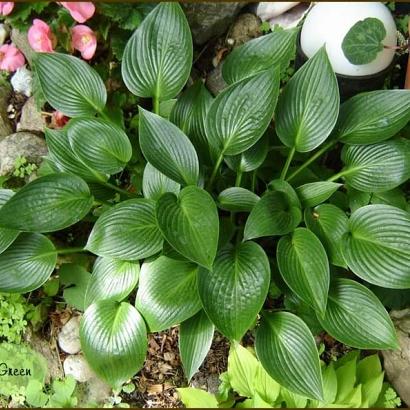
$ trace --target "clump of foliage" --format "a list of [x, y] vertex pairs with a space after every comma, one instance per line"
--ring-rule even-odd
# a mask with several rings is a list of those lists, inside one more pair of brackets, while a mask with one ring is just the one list
[[36, 169], [37, 171], [37, 165], [35, 164], [29, 163], [25, 157], [20, 156], [16, 158], [14, 165], [15, 171], [14, 169], [13, 176], [21, 178], [25, 178], [26, 176], [30, 176]]
[[388, 383], [384, 383], [384, 373], [377, 353], [359, 360], [360, 352], [354, 350], [342, 358], [327, 365], [321, 361], [321, 367], [324, 389], [324, 400], [312, 400], [294, 393], [279, 384], [270, 377], [256, 357], [254, 353], [238, 344], [234, 344], [231, 348], [228, 359], [228, 371], [220, 375], [221, 383], [218, 394], [214, 395], [197, 388], [179, 388], [178, 393], [185, 406], [189, 408], [194, 407], [227, 408], [231, 407], [242, 408], [269, 408], [280, 407], [301, 408], [342, 407], [355, 408], [392, 408], [401, 406], [401, 402], [396, 393]]
[[[302, 318], [268, 296], [273, 276], [283, 293], [296, 295], [311, 310], [321, 327], [337, 340], [357, 349], [394, 349], [398, 346], [394, 327], [385, 308], [367, 285], [397, 290], [410, 288], [410, 261], [409, 257], [410, 219], [401, 186], [410, 176], [410, 141], [397, 135], [410, 119], [410, 91], [386, 90], [360, 94], [340, 105], [337, 81], [324, 47], [297, 71], [280, 93], [280, 71], [287, 66], [297, 31], [276, 31], [241, 46], [226, 59], [222, 73], [229, 86], [214, 99], [201, 81], [181, 93], [189, 78], [193, 54], [192, 39], [184, 13], [178, 3], [161, 3], [147, 16], [128, 41], [124, 51], [121, 69], [125, 86], [139, 99], [138, 138], [127, 134], [119, 121], [113, 121], [107, 106], [107, 89], [96, 71], [79, 58], [59, 53], [34, 55], [33, 64], [43, 94], [50, 105], [72, 119], [62, 130], [46, 129], [50, 173], [35, 180], [14, 193], [6, 190], [0, 211], [0, 291], [23, 293], [39, 288], [54, 271], [58, 254], [84, 251], [98, 255], [83, 296], [84, 313], [80, 330], [82, 349], [92, 369], [116, 389], [142, 368], [147, 348], [147, 331], [160, 331], [180, 323], [180, 353], [188, 380], [196, 372], [210, 348], [215, 326], [235, 344], [256, 324], [255, 351], [265, 372], [288, 391], [311, 400], [324, 401], [326, 389], [314, 336]], [[52, 234], [84, 220], [96, 220], [84, 248], [60, 249], [53, 244]], [[116, 185], [122, 172], [135, 174], [143, 167], [142, 181], [131, 175], [133, 189]], [[317, 160], [329, 152], [337, 160], [332, 169]], [[129, 300], [136, 288], [136, 300]]]

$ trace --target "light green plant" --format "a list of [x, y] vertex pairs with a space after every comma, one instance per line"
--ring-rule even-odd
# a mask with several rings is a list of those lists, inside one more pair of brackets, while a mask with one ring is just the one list
[[15, 160], [14, 165], [15, 171], [14, 169], [13, 176], [20, 178], [24, 178], [27, 176], [29, 176], [38, 168], [36, 164], [32, 163], [29, 163], [27, 159], [23, 156], [18, 156]]

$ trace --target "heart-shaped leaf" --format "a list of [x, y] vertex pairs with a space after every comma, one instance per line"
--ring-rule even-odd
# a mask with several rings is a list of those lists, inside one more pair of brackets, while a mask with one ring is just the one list
[[37, 53], [33, 61], [35, 70], [43, 93], [45, 97], [52, 107], [70, 117], [91, 116], [98, 112], [102, 112], [105, 106], [107, 98], [107, 93], [103, 81], [94, 69], [84, 61], [71, 55], [58, 53]]
[[[10, 246], [17, 237], [19, 235], [19, 231], [11, 229], [5, 228], [0, 228], [0, 254]], [[0, 208], [14, 195], [14, 191], [7, 189], [0, 189]]]
[[386, 30], [383, 23], [379, 18], [369, 17], [355, 23], [346, 34], [341, 44], [343, 52], [349, 62], [355, 65], [360, 65], [367, 64], [376, 59], [378, 53], [382, 51], [384, 47], [382, 42], [386, 36]]
[[0, 291], [10, 293], [25, 293], [38, 288], [49, 278], [54, 269], [57, 259], [57, 254], [51, 241], [41, 234], [33, 233], [28, 234], [20, 234], [18, 238], [0, 255]]
[[270, 281], [270, 268], [268, 259], [263, 249], [257, 244], [253, 242], [244, 242], [235, 247], [229, 246], [220, 250], [215, 261], [212, 271], [203, 269], [199, 273], [198, 287], [203, 306], [208, 316], [219, 330], [229, 339], [239, 341], [253, 323], [264, 302], [267, 295]]
[[203, 362], [210, 349], [212, 343], [214, 332], [214, 326], [207, 316], [204, 310], [200, 310], [196, 315], [181, 323], [179, 334], [179, 349], [185, 375], [189, 382], [194, 374], [196, 373]]
[[291, 59], [293, 58], [295, 50], [297, 29], [290, 30], [279, 30], [249, 41], [242, 45], [233, 49], [233, 50], [224, 61], [222, 68], [222, 74], [224, 79], [228, 84], [232, 84], [261, 71], [268, 69], [275, 65], [279, 67], [281, 71], [287, 68]]
[[336, 128], [336, 132], [338, 139], [347, 144], [373, 144], [390, 138], [398, 133], [410, 120], [410, 90], [378, 90], [359, 94], [342, 104]]
[[145, 262], [141, 268], [139, 285], [136, 300], [136, 307], [143, 315], [151, 332], [160, 331], [182, 322], [193, 316], [201, 309], [201, 305], [197, 289], [197, 281], [198, 267], [191, 262], [172, 259], [164, 256], [162, 256], [153, 261]]
[[138, 262], [132, 262], [100, 257], [96, 261], [94, 265], [91, 279], [87, 287], [85, 298], [85, 306], [87, 307], [93, 303], [102, 300], [112, 300], [120, 302], [131, 293], [137, 284], [139, 276], [140, 267]]
[[161, 172], [178, 183], [185, 185], [196, 185], [199, 174], [199, 167], [198, 158], [194, 147], [189, 139], [177, 126], [157, 115], [145, 110], [139, 107], [139, 137], [141, 149], [146, 159], [156, 168]]
[[244, 188], [238, 187], [232, 187], [224, 190], [218, 196], [218, 207], [225, 210], [229, 211], [250, 212], [259, 200], [259, 196], [248, 190]]
[[203, 189], [194, 186], [190, 186], [183, 189], [177, 198], [174, 194], [168, 193], [164, 194], [157, 202], [156, 212], [158, 224], [166, 240], [180, 253], [187, 258], [205, 267], [211, 269], [216, 254], [219, 232], [219, 222], [217, 210], [215, 203], [210, 195]]
[[289, 184], [283, 181], [275, 180], [270, 183], [270, 187], [271, 191], [267, 191], [253, 208], [246, 222], [244, 233], [244, 239], [246, 240], [266, 236], [283, 235], [293, 231], [299, 224], [302, 218], [301, 207], [297, 194]]
[[107, 182], [108, 176], [97, 171], [89, 167], [86, 162], [82, 162], [74, 153], [71, 147], [66, 131], [59, 129], [47, 129], [44, 131], [48, 149], [48, 159], [52, 164], [56, 171], [76, 175], [88, 182]]
[[67, 174], [52, 174], [37, 179], [23, 187], [2, 206], [0, 210], [0, 226], [6, 228], [29, 232], [51, 232], [63, 229], [74, 224], [80, 220], [88, 213], [92, 206], [93, 200], [87, 185], [82, 179], [76, 176]]
[[323, 315], [326, 309], [327, 298], [330, 279], [329, 264], [325, 249], [320, 241], [312, 232], [305, 228], [297, 228], [291, 235], [285, 236], [279, 240], [276, 253], [279, 270], [287, 285], [306, 303]]
[[102, 214], [95, 224], [87, 242], [86, 248], [97, 255], [126, 260], [137, 260], [151, 256], [158, 252], [162, 249], [163, 241], [160, 230], [157, 225], [155, 214], [155, 200], [138, 198], [124, 201], [111, 208]]
[[332, 182], [328, 181], [322, 181], [318, 182], [314, 182], [305, 184], [295, 189], [301, 201], [303, 207], [312, 207], [322, 203], [331, 197], [333, 193], [337, 191], [342, 184]]
[[85, 301], [86, 291], [92, 275], [82, 266], [74, 263], [64, 263], [58, 271], [59, 282], [64, 289], [63, 294], [64, 301], [70, 306], [80, 311], [85, 311]]
[[180, 191], [180, 185], [176, 182], [164, 175], [148, 162], [144, 169], [142, 184], [142, 190], [145, 197], [150, 199], [157, 200], [166, 192], [170, 192], [178, 195]]
[[254, 145], [262, 136], [271, 121], [279, 92], [279, 75], [277, 69], [269, 69], [232, 85], [219, 94], [213, 102], [207, 115], [206, 132], [209, 142], [217, 151], [226, 155], [237, 155]]
[[343, 175], [347, 184], [360, 191], [369, 192], [383, 192], [394, 188], [406, 181], [410, 176], [410, 141], [400, 139], [363, 146], [345, 146], [342, 152], [342, 159], [345, 165]]
[[369, 282], [382, 287], [397, 289], [410, 288], [410, 255], [409, 251], [410, 241], [410, 220], [409, 213], [400, 209], [387, 205], [369, 205], [359, 209], [353, 213], [349, 221], [349, 233], [344, 236], [344, 242], [343, 253], [348, 266], [356, 275]]
[[331, 204], [323, 204], [311, 209], [305, 209], [304, 218], [307, 228], [313, 232], [318, 237], [325, 248], [330, 261], [334, 265], [346, 268], [347, 266], [342, 253], [342, 238], [345, 233], [348, 232], [348, 218], [342, 210], [336, 206]]
[[335, 126], [339, 110], [339, 97], [337, 81], [329, 60], [324, 45], [318, 52], [303, 65], [289, 81], [280, 96], [275, 117], [277, 133], [282, 143], [291, 148], [295, 148], [297, 152], [310, 152], [325, 141]]
[[336, 339], [349, 346], [361, 349], [373, 349], [377, 350], [386, 349], [396, 349], [398, 345], [394, 326], [387, 312], [377, 297], [366, 287], [354, 281], [348, 279], [340, 278], [331, 285], [327, 309], [324, 318], [317, 317], [325, 330]]
[[273, 313], [264, 313], [259, 327], [256, 334], [255, 346], [257, 355], [263, 366], [270, 376], [280, 384], [295, 393], [314, 399], [323, 400], [323, 389], [319, 358], [315, 341], [308, 327], [299, 317], [287, 312], [277, 312]]
[[147, 348], [147, 335], [144, 320], [136, 309], [128, 303], [102, 300], [89, 306], [85, 312], [80, 325], [80, 337], [82, 350], [88, 363], [98, 376], [114, 388], [118, 389], [126, 381], [138, 372], [143, 366]]
[[168, 100], [175, 97], [181, 90], [188, 79], [191, 69], [193, 52], [192, 39], [188, 23], [179, 3], [164, 2], [157, 5], [142, 22], [129, 40], [124, 51], [122, 63], [122, 77], [128, 89], [134, 94], [141, 97], [153, 97], [162, 101]]
[[111, 122], [95, 118], [88, 118], [86, 119], [75, 119], [70, 121], [68, 126], [67, 135], [72, 149], [75, 155], [84, 163], [88, 166], [104, 174], [114, 174], [120, 172], [131, 158], [132, 154], [132, 146], [126, 134], [122, 129]]

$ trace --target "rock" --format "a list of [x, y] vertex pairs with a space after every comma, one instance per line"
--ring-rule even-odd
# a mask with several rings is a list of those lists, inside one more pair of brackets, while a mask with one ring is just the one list
[[384, 367], [388, 379], [401, 398], [407, 406], [410, 406], [410, 322], [410, 308], [399, 311], [391, 311], [391, 317], [396, 327], [400, 349], [394, 350], [384, 350], [382, 353], [384, 360]]
[[227, 87], [227, 85], [223, 78], [222, 73], [222, 65], [220, 64], [208, 74], [206, 81], [206, 85], [210, 92], [215, 96], [219, 94], [223, 89]]
[[260, 28], [261, 24], [261, 20], [255, 15], [251, 13], [246, 13], [239, 15], [235, 22], [229, 31], [227, 38], [227, 43], [231, 46], [236, 47], [252, 39], [260, 36], [261, 34]]
[[31, 71], [24, 66], [17, 69], [16, 73], [12, 76], [11, 81], [12, 86], [15, 92], [25, 95], [26, 97], [30, 97], [32, 95], [33, 83], [33, 75]]
[[63, 364], [65, 376], [69, 375], [73, 376], [76, 381], [80, 382], [86, 382], [95, 377], [95, 375], [89, 366], [87, 362], [84, 357], [80, 353], [75, 355], [71, 355], [67, 356]]
[[12, 174], [15, 169], [15, 161], [20, 157], [24, 157], [30, 163], [35, 164], [38, 166], [41, 164], [43, 157], [47, 155], [47, 148], [45, 140], [34, 134], [27, 132], [18, 132], [5, 137], [0, 143], [0, 176], [6, 176]]
[[11, 34], [11, 39], [14, 44], [24, 55], [29, 63], [31, 63], [34, 52], [31, 47], [28, 41], [27, 34], [15, 28], [13, 28]]
[[17, 131], [43, 132], [45, 127], [45, 121], [37, 107], [34, 97], [30, 97], [23, 106], [20, 121], [17, 125]]
[[191, 28], [194, 42], [199, 45], [203, 44], [211, 38], [220, 36], [222, 34], [226, 31], [240, 10], [247, 3], [235, 2], [219, 2], [215, 3], [194, 3], [182, 4], [185, 10], [186, 15]]
[[257, 4], [255, 12], [263, 21], [269, 20], [282, 14], [299, 4], [299, 2], [261, 2]]
[[0, 85], [0, 140], [12, 133], [12, 128], [8, 117], [7, 108], [11, 90], [5, 83], [4, 85]]
[[69, 354], [74, 354], [78, 353], [81, 349], [79, 330], [81, 317], [79, 316], [74, 316], [63, 326], [58, 336], [58, 343], [60, 348], [65, 352]]
[[193, 378], [191, 382], [192, 387], [203, 389], [204, 389], [209, 392], [209, 393], [214, 394], [218, 393], [218, 391], [220, 383], [219, 376], [216, 374], [208, 374], [208, 375], [201, 372], [198, 372]]
[[98, 404], [101, 403], [106, 402], [111, 395], [111, 387], [96, 377], [92, 377], [83, 387], [83, 394], [82, 402], [85, 404], [94, 403]]

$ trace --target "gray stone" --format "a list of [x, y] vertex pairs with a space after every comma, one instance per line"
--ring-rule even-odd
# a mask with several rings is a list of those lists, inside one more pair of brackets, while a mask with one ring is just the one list
[[20, 121], [17, 125], [17, 131], [43, 132], [45, 127], [45, 121], [41, 114], [41, 111], [37, 109], [36, 103], [34, 97], [30, 97], [25, 103], [22, 110]]
[[193, 3], [183, 4], [188, 21], [190, 25], [193, 37], [195, 43], [200, 45], [203, 44], [211, 38], [220, 36], [227, 30], [237, 14], [246, 3], [236, 2], [216, 2], [214, 3]]
[[80, 338], [79, 330], [81, 317], [79, 316], [74, 316], [63, 326], [58, 336], [58, 343], [60, 348], [65, 352], [69, 354], [74, 354], [78, 353], [81, 349]]
[[261, 34], [260, 28], [261, 24], [260, 18], [255, 15], [251, 13], [245, 13], [240, 15], [239, 15], [230, 29], [227, 36], [227, 41], [228, 45], [236, 47], [252, 39], [259, 37]]
[[47, 148], [45, 140], [38, 136], [28, 132], [20, 132], [9, 135], [0, 142], [0, 176], [7, 176], [12, 174], [15, 169], [15, 162], [17, 158], [22, 157], [26, 158], [29, 163], [33, 163], [38, 166], [41, 164], [43, 157], [47, 155]]
[[406, 405], [410, 407], [410, 308], [399, 311], [392, 311], [391, 316], [396, 327], [400, 348], [396, 350], [389, 350], [381, 351], [384, 359], [384, 367], [388, 379]]
[[98, 404], [103, 403], [107, 401], [111, 395], [112, 391], [109, 385], [108, 385], [96, 377], [92, 377], [84, 386], [84, 395], [82, 400], [85, 404], [94, 403]]
[[25, 95], [27, 97], [31, 97], [33, 90], [33, 75], [31, 71], [25, 66], [18, 68], [14, 75], [12, 77], [10, 81], [13, 88], [15, 92]]
[[70, 355], [66, 357], [63, 364], [64, 372], [66, 376], [70, 375], [79, 382], [86, 382], [95, 377], [95, 375], [89, 366], [85, 358], [80, 354], [75, 355]]
[[223, 89], [227, 87], [227, 85], [223, 78], [222, 73], [222, 64], [220, 64], [209, 73], [206, 80], [206, 85], [210, 92], [215, 96], [219, 94]]
[[9, 87], [5, 84], [0, 86], [0, 140], [12, 133], [12, 128], [8, 116], [7, 110], [8, 102], [10, 95], [11, 91]]
[[15, 28], [13, 28], [11, 34], [11, 39], [12, 41], [16, 46], [24, 55], [29, 63], [31, 63], [34, 53], [28, 41], [27, 34]]

